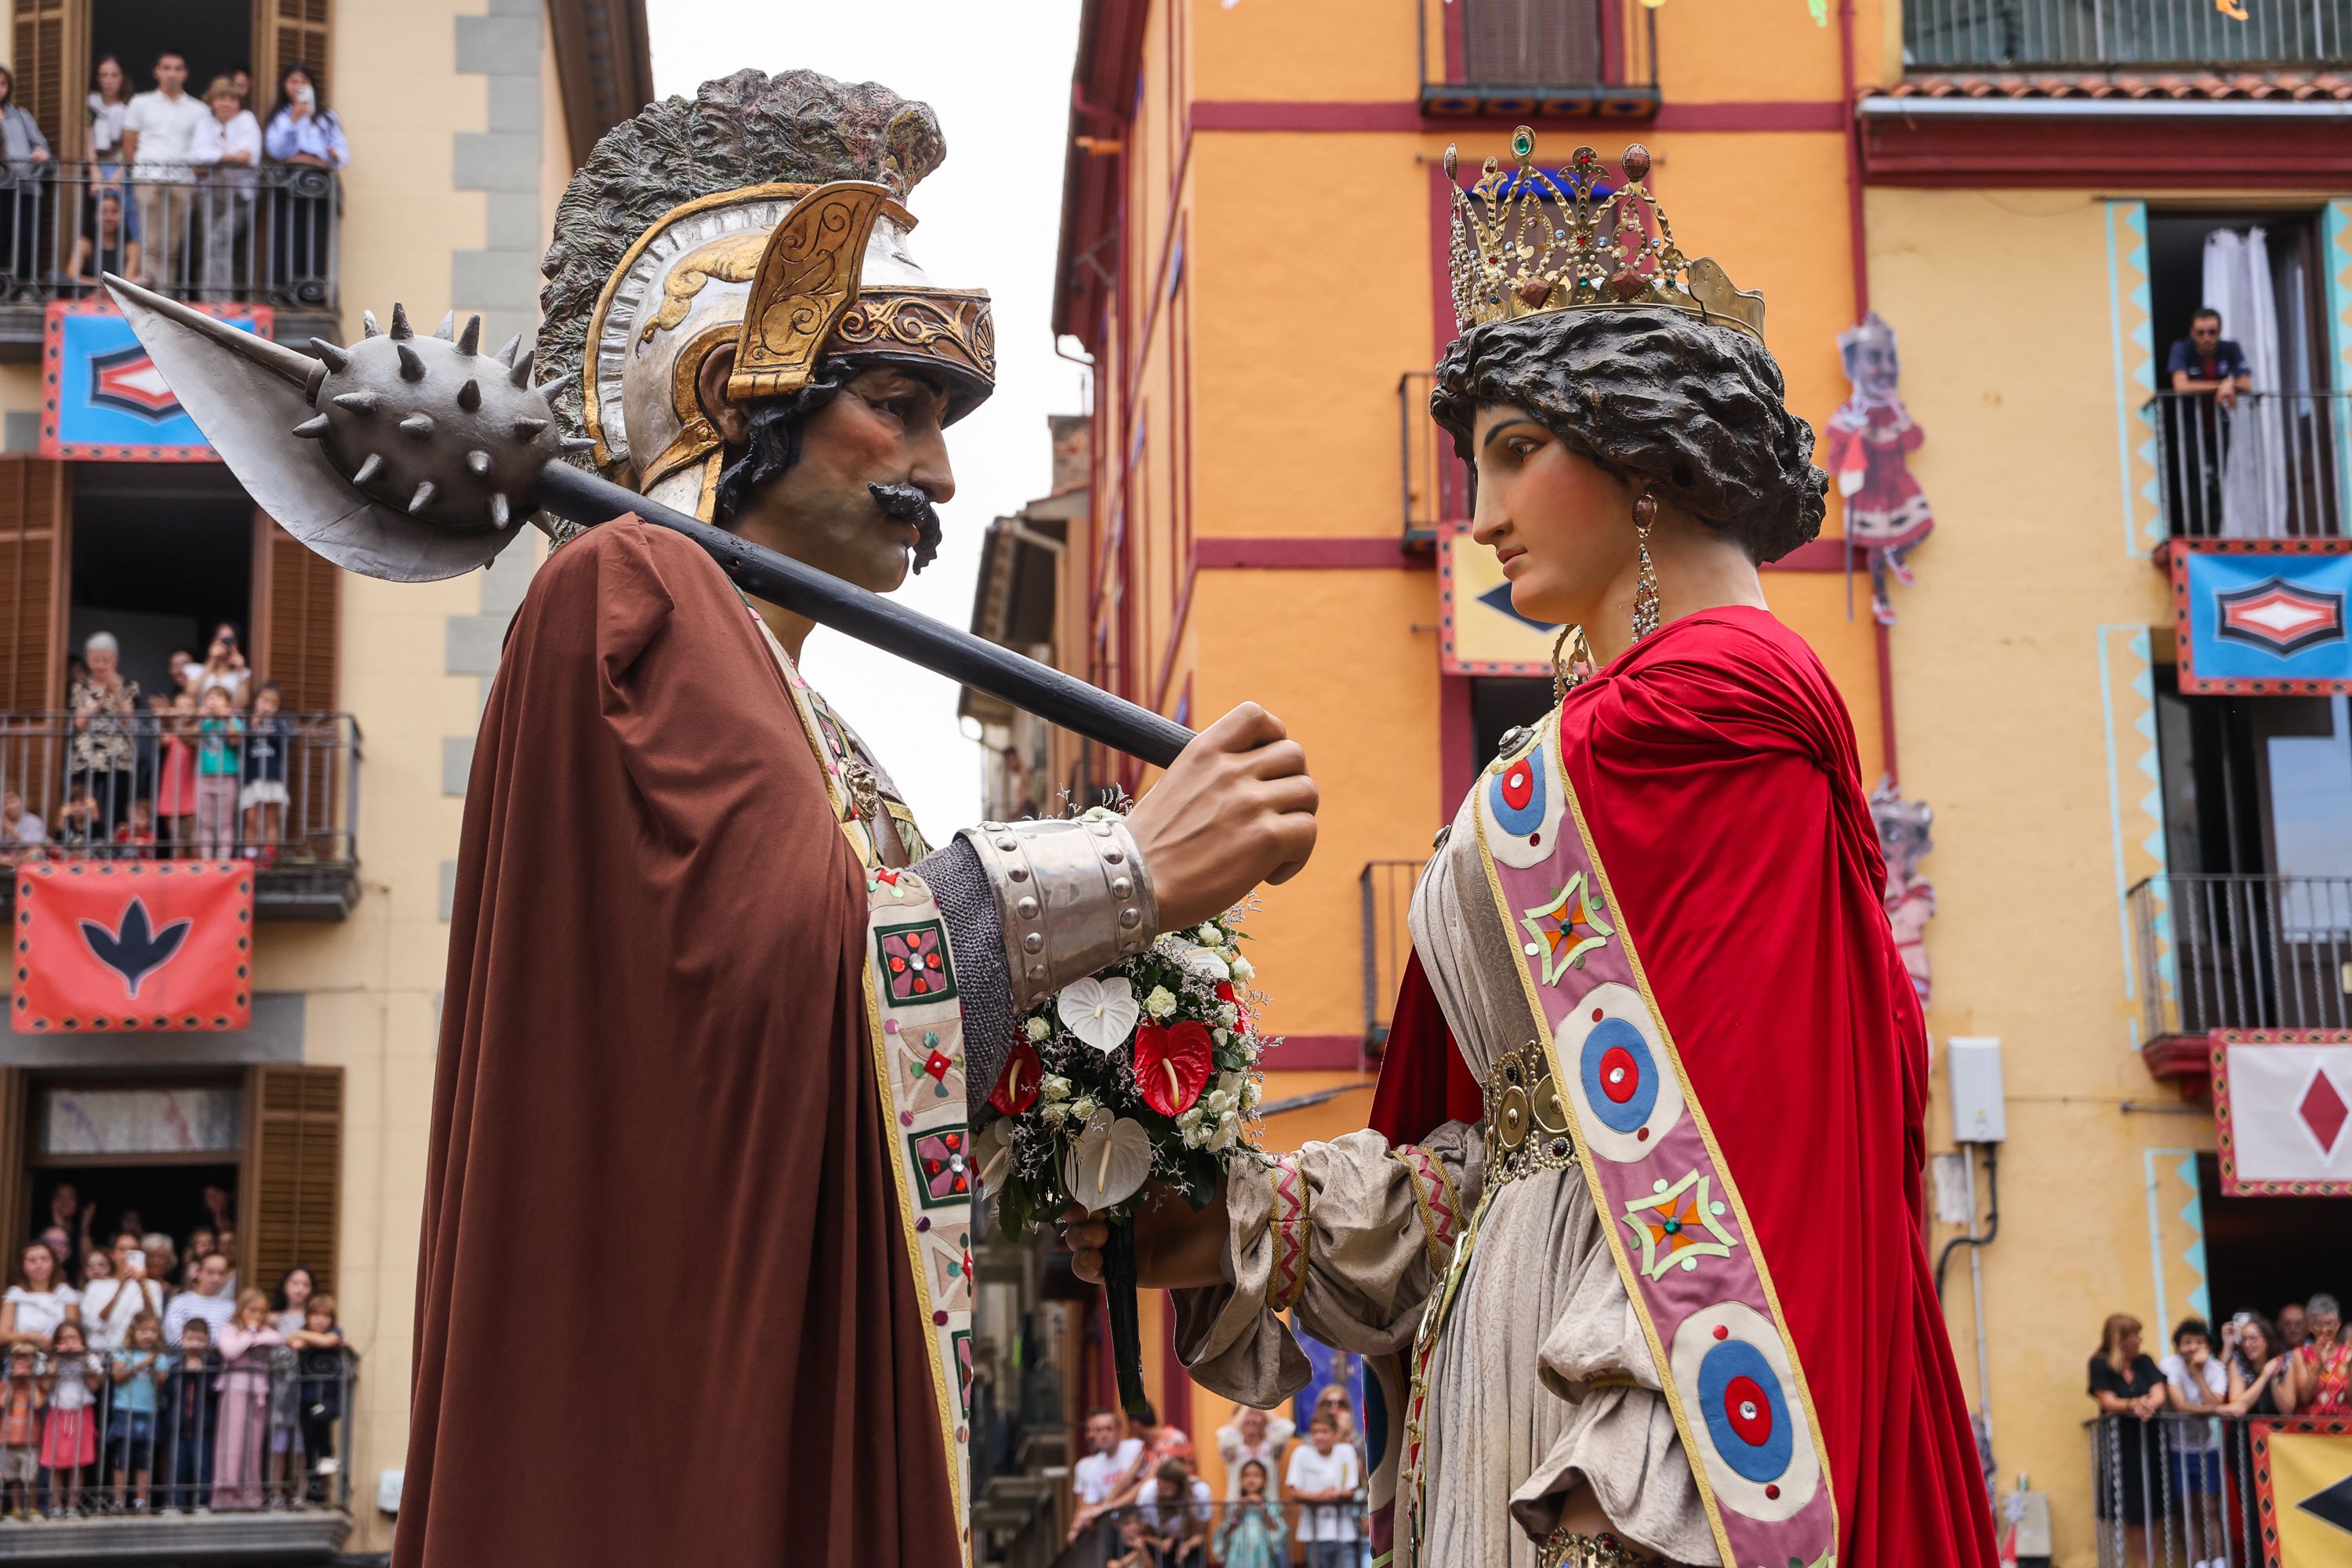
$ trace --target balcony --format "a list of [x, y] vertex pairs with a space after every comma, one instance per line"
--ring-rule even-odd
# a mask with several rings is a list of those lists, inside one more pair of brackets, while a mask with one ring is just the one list
[[2141, 412], [2155, 434], [2168, 531], [2175, 538], [2263, 538], [2336, 537], [2344, 532], [2345, 438], [2352, 432], [2352, 395], [2340, 392], [2263, 392], [2239, 394], [2233, 408], [2223, 410], [2206, 394], [2163, 392], [2146, 402]]
[[1436, 425], [1429, 411], [1433, 374], [1426, 370], [1405, 373], [1400, 379], [1400, 447], [1403, 548], [1418, 552], [1433, 549], [1445, 523], [1468, 521], [1471, 508], [1468, 467], [1455, 455], [1452, 437]]
[[1647, 118], [1658, 109], [1654, 14], [1638, 0], [1420, 0], [1421, 108], [1425, 115], [1442, 118]]
[[2169, 874], [2146, 879], [2130, 889], [2128, 902], [2147, 1059], [2160, 1077], [2200, 1078], [2206, 1070], [2206, 1036], [2215, 1028], [2352, 1030], [2352, 877], [2285, 877], [2254, 874]]
[[[45, 825], [45, 844], [0, 854], [10, 862], [35, 856], [141, 858], [173, 856], [172, 826], [153, 825], [161, 740], [174, 721], [153, 713], [116, 720], [80, 720], [64, 711], [0, 713], [0, 788], [17, 793]], [[283, 739], [285, 802], [273, 813], [238, 812], [226, 847], [231, 855], [249, 858], [254, 865], [256, 912], [260, 919], [341, 920], [349, 915], [359, 895], [355, 841], [362, 742], [356, 721], [345, 713], [280, 714], [289, 728]], [[0, 910], [14, 900], [15, 878], [0, 880]], [[69, 796], [86, 788], [90, 803], [78, 806]], [[213, 848], [200, 840], [187, 847], [186, 853]]]
[[1367, 863], [1360, 873], [1364, 1026], [1362, 1066], [1368, 1069], [1379, 1061], [1387, 1038], [1402, 976], [1412, 950], [1408, 918], [1412, 897], [1424, 860], [1375, 860]]
[[249, 171], [195, 170], [177, 178], [128, 177], [111, 165], [55, 161], [0, 171], [0, 358], [32, 358], [41, 350], [44, 306], [50, 300], [100, 297], [99, 273], [111, 270], [179, 299], [211, 304], [269, 305], [276, 313], [273, 334], [280, 340], [337, 339], [340, 184], [332, 172], [306, 164], [266, 164]]
[[1907, 0], [1903, 10], [1905, 64], [1912, 71], [2130, 68], [2168, 67], [2199, 69], [2305, 68], [2352, 59], [2352, 0], [2312, 0], [2247, 6], [2247, 20], [2237, 21], [2200, 0]]

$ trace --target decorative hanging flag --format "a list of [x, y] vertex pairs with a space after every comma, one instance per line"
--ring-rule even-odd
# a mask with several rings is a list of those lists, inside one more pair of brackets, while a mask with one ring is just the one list
[[135, 1031], [223, 1031], [249, 1025], [253, 877], [249, 868], [237, 862], [50, 860], [21, 868], [16, 876], [12, 1029], [20, 1034], [60, 1034]]

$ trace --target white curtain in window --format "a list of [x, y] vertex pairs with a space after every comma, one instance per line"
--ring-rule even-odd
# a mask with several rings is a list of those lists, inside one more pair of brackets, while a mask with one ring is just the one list
[[2241, 401], [2230, 422], [2223, 458], [2221, 534], [2226, 537], [2278, 537], [2287, 532], [2287, 470], [2284, 423], [2281, 413], [2277, 311], [2264, 230], [2259, 225], [2243, 233], [2219, 228], [2207, 237], [2203, 256], [2203, 300], [2205, 307], [2221, 313], [2223, 336], [2238, 342], [2244, 353], [2256, 395]]

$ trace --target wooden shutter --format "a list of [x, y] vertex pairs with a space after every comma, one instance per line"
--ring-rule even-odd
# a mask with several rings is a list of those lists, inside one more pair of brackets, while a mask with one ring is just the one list
[[68, 60], [74, 56], [68, 47], [68, 33], [72, 21], [69, 0], [15, 0], [14, 68], [18, 101], [33, 115], [53, 145], [64, 148], [65, 105], [79, 99], [68, 79]]
[[299, 543], [267, 516], [257, 511], [253, 643], [255, 668], [260, 678], [280, 685], [284, 711], [318, 714], [336, 710], [341, 570]]
[[5, 1222], [7, 1237], [28, 1237], [35, 1234], [30, 1208], [31, 1194], [26, 1178], [28, 1123], [26, 1074], [23, 1068], [0, 1068], [0, 1220]]
[[246, 1153], [240, 1198], [240, 1268], [246, 1280], [268, 1289], [298, 1262], [311, 1270], [320, 1290], [332, 1290], [338, 1253], [344, 1072], [340, 1067], [257, 1066], [249, 1069], [247, 1101]]
[[287, 67], [299, 61], [309, 68], [323, 100], [333, 103], [329, 74], [331, 34], [330, 0], [257, 0], [257, 37], [267, 41], [266, 68], [256, 73], [256, 92], [274, 104], [278, 77]]
[[37, 711], [64, 706], [63, 634], [70, 531], [70, 482], [68, 464], [33, 458], [0, 457], [0, 711]]

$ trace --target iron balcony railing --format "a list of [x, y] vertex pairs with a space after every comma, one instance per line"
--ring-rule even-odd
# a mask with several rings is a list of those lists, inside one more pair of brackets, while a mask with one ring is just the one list
[[1903, 10], [1906, 64], [1914, 70], [2135, 68], [2316, 67], [2352, 60], [2352, 0], [2289, 0], [2243, 7], [2243, 21], [2223, 14], [2208, 0], [1906, 0]]
[[257, 167], [190, 167], [168, 174], [133, 173], [109, 163], [48, 161], [0, 163], [0, 300], [11, 306], [37, 306], [50, 300], [101, 298], [100, 273], [113, 271], [177, 298], [214, 304], [265, 304], [305, 317], [332, 317], [339, 305], [340, 185], [333, 172], [313, 165], [266, 163]]
[[1468, 468], [1455, 453], [1452, 437], [1436, 424], [1430, 413], [1433, 372], [1407, 372], [1400, 378], [1400, 469], [1403, 545], [1410, 550], [1432, 548], [1445, 523], [1468, 521], [1471, 504]]
[[1424, 860], [1396, 859], [1369, 861], [1359, 875], [1361, 922], [1364, 1067], [1376, 1065], [1387, 1039], [1396, 997], [1412, 947], [1409, 921], [1410, 907]]
[[2226, 407], [2211, 393], [2160, 392], [2142, 408], [2155, 434], [2168, 530], [2175, 538], [2336, 536], [2344, 531], [2346, 441], [2352, 434], [2352, 394], [2324, 392], [2239, 393]]
[[2129, 903], [2147, 1038], [2201, 1035], [2218, 1028], [2343, 1030], [2352, 1027], [2352, 877], [2168, 874], [2146, 879], [2130, 889]]
[[2105, 1414], [2086, 1423], [2093, 1471], [2093, 1525], [2096, 1568], [2261, 1568], [2264, 1562], [2264, 1514], [2254, 1448], [2256, 1436], [2282, 1422], [2263, 1417], [2206, 1415], [2167, 1412], [2147, 1418]]
[[1654, 11], [1638, 0], [1413, 0], [1419, 7], [1421, 101], [1423, 113], [1434, 116], [1570, 116], [1640, 117], [1655, 113], [1658, 102]]
[[0, 713], [0, 789], [18, 795], [26, 812], [41, 819], [37, 838], [0, 817], [0, 908], [14, 899], [14, 865], [37, 858], [242, 858], [254, 865], [257, 912], [283, 918], [341, 919], [356, 900], [361, 734], [349, 713], [278, 714], [266, 730], [248, 713], [224, 737], [234, 748], [233, 789], [205, 785], [194, 752], [207, 742], [193, 721], [152, 712], [81, 716], [63, 711]]

